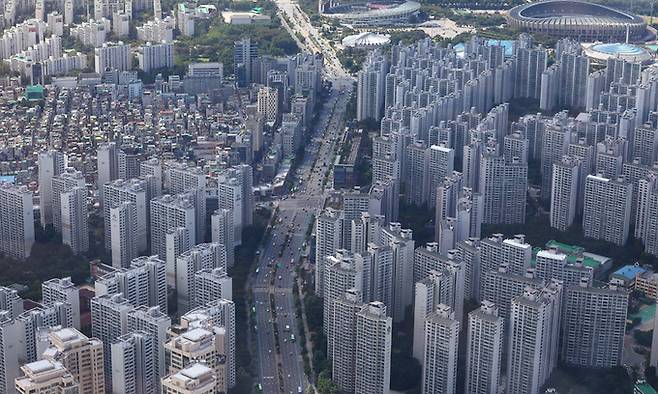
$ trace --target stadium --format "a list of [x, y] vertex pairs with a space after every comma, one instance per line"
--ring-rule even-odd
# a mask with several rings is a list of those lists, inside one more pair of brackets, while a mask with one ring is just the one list
[[539, 33], [557, 37], [569, 37], [584, 41], [620, 42], [641, 40], [647, 34], [646, 23], [641, 17], [605, 6], [582, 1], [549, 0], [522, 5], [512, 8], [509, 12], [507, 17], [509, 26], [533, 33]]
[[589, 57], [592, 62], [598, 64], [604, 64], [609, 59], [622, 59], [631, 62], [636, 62], [644, 64], [647, 64], [653, 61], [653, 54], [648, 50], [640, 46], [623, 43], [595, 43], [593, 44], [583, 44], [584, 52], [587, 57]]
[[411, 17], [417, 14], [421, 7], [420, 3], [413, 1], [379, 1], [375, 2], [361, 1], [344, 3], [334, 3], [332, 2], [321, 4], [320, 8], [323, 16], [338, 20], [342, 23], [354, 26], [383, 26], [408, 23]]

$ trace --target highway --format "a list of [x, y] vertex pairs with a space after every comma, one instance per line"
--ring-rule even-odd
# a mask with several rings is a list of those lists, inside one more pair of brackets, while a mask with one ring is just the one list
[[336, 143], [341, 137], [345, 111], [352, 83], [352, 79], [335, 79], [333, 93], [322, 108], [312, 136], [313, 143], [307, 144], [304, 159], [297, 170], [296, 193], [282, 196], [273, 203], [278, 209], [278, 215], [270, 230], [270, 236], [262, 247], [257, 264], [257, 271], [252, 276], [250, 283], [254, 298], [256, 336], [259, 365], [259, 381], [265, 393], [291, 393], [306, 392], [307, 378], [304, 373], [300, 349], [297, 317], [294, 306], [293, 285], [296, 278], [295, 268], [300, 262], [301, 253], [308, 247], [307, 231], [313, 224], [314, 216], [324, 205], [324, 184], [333, 160]]
[[314, 127], [308, 131], [311, 135], [311, 143], [306, 145], [304, 157], [295, 174], [295, 192], [278, 197], [272, 204], [278, 209], [278, 215], [270, 229], [270, 235], [261, 247], [257, 267], [248, 284], [253, 292], [252, 319], [255, 326], [259, 381], [264, 393], [306, 393], [309, 382], [304, 373], [299, 341], [298, 320], [294, 306], [293, 285], [296, 280], [296, 268], [300, 263], [302, 252], [309, 247], [306, 236], [309, 228], [313, 225], [314, 217], [324, 205], [326, 180], [333, 162], [337, 141], [341, 140], [344, 130], [344, 114], [352, 91], [354, 80], [343, 68], [333, 48], [310, 23], [309, 19], [297, 5], [288, 0], [276, 0], [280, 15], [285, 15], [284, 23], [291, 33], [304, 38], [302, 43], [307, 51], [324, 54], [324, 78], [332, 83], [332, 92], [324, 101]]
[[292, 33], [304, 38], [303, 44], [306, 50], [316, 53], [321, 53], [324, 55], [325, 69], [328, 76], [332, 76], [336, 78], [349, 79], [349, 74], [344, 68], [337, 57], [335, 49], [331, 43], [323, 37], [311, 23], [307, 15], [299, 6], [299, 5], [291, 0], [274, 0], [278, 7], [280, 16], [285, 16], [284, 24], [294, 32]]

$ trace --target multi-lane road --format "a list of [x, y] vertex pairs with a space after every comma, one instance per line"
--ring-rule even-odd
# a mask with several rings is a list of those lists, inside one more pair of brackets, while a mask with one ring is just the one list
[[313, 225], [313, 217], [324, 204], [324, 190], [325, 179], [332, 162], [337, 141], [341, 138], [345, 112], [352, 80], [334, 80], [333, 93], [323, 106], [316, 126], [313, 131], [312, 142], [306, 146], [304, 158], [296, 173], [296, 193], [283, 196], [274, 203], [278, 210], [278, 214], [270, 229], [270, 236], [262, 247], [257, 266], [251, 281], [253, 296], [253, 322], [255, 327], [259, 365], [260, 382], [265, 393], [292, 393], [305, 392], [308, 382], [304, 372], [300, 349], [297, 318], [292, 291], [296, 278], [295, 268], [300, 262], [301, 255], [309, 245], [306, 237], [309, 227]]
[[324, 76], [333, 86], [330, 96], [325, 99], [314, 127], [310, 130], [312, 142], [305, 147], [304, 157], [295, 174], [295, 192], [280, 197], [273, 203], [278, 209], [278, 215], [271, 225], [270, 234], [261, 247], [256, 269], [249, 283], [253, 294], [252, 323], [255, 327], [259, 382], [264, 393], [306, 393], [309, 382], [304, 373], [298, 329], [298, 318], [294, 305], [293, 286], [296, 280], [296, 268], [300, 263], [301, 255], [308, 246], [307, 231], [313, 224], [314, 216], [324, 205], [324, 195], [325, 181], [334, 158], [336, 144], [342, 138], [345, 110], [352, 90], [353, 80], [341, 65], [332, 46], [325, 40], [311, 24], [305, 13], [295, 4], [288, 0], [276, 0], [280, 15], [284, 15], [287, 28], [298, 37], [303, 37], [302, 44], [305, 50], [324, 54]]

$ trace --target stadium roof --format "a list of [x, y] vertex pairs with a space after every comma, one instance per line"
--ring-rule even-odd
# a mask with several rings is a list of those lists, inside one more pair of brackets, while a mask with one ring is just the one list
[[359, 34], [347, 36], [342, 40], [342, 44], [347, 47], [368, 47], [385, 45], [390, 43], [390, 35], [384, 35], [371, 32], [364, 32]]

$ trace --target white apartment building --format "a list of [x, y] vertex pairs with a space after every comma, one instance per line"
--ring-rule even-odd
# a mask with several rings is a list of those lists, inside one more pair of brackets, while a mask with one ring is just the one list
[[336, 334], [332, 343], [332, 349], [327, 351], [332, 354], [332, 379], [341, 391], [346, 392], [355, 392], [356, 334], [356, 315], [365, 305], [362, 303], [361, 294], [357, 289], [349, 289], [345, 294], [337, 299], [332, 303], [331, 318], [333, 326], [331, 331]]
[[175, 27], [175, 21], [173, 17], [169, 16], [163, 19], [158, 19], [147, 21], [141, 26], [137, 26], [137, 35], [139, 40], [149, 42], [164, 42], [169, 43], [173, 41], [173, 31]]
[[116, 268], [128, 267], [131, 261], [138, 256], [138, 248], [137, 239], [135, 239], [134, 234], [137, 224], [137, 211], [135, 203], [125, 201], [109, 208], [110, 216], [110, 237], [112, 256], [112, 266]]
[[113, 340], [111, 346], [111, 372], [113, 393], [122, 394], [147, 394], [159, 391], [160, 383], [157, 374], [157, 344], [156, 339], [148, 333], [141, 331], [132, 331]]
[[22, 343], [19, 359], [30, 363], [39, 359], [47, 341], [44, 337], [47, 332], [55, 328], [68, 328], [73, 327], [73, 313], [71, 304], [57, 301], [52, 303], [27, 310], [15, 318], [18, 331], [18, 341]]
[[550, 215], [550, 226], [564, 232], [572, 225], [577, 212], [578, 202], [581, 197], [579, 193], [581, 166], [581, 159], [571, 156], [566, 156], [553, 164]]
[[63, 36], [64, 30], [64, 15], [63, 15], [56, 11], [48, 13], [46, 18], [47, 22], [47, 31], [52, 33], [54, 37], [55, 36], [59, 37]]
[[74, 188], [80, 187], [83, 188], [86, 186], [84, 176], [81, 172], [69, 167], [65, 169], [51, 179], [52, 203], [52, 221], [54, 229], [58, 232], [62, 234], [62, 206], [61, 202], [63, 193], [69, 192]]
[[355, 394], [384, 394], [390, 391], [390, 367], [392, 339], [392, 319], [387, 317], [386, 306], [380, 302], [371, 302], [363, 307], [356, 315], [356, 348], [355, 371]]
[[631, 207], [633, 185], [622, 178], [614, 180], [595, 175], [590, 175], [586, 178], [585, 189], [583, 219], [583, 229], [585, 237], [603, 240], [622, 246], [626, 243], [629, 234]]
[[525, 223], [526, 199], [528, 185], [528, 165], [517, 158], [508, 159], [491, 152], [485, 152], [481, 159], [479, 192], [483, 194], [483, 206], [482, 223], [502, 224]]
[[229, 268], [233, 267], [235, 260], [234, 236], [233, 213], [233, 209], [217, 209], [211, 216], [211, 238], [213, 243], [218, 243], [225, 246], [226, 252], [227, 267]]
[[528, 286], [523, 293], [512, 300], [509, 326], [509, 353], [507, 369], [507, 391], [511, 394], [538, 394], [541, 388], [554, 368], [557, 360], [557, 346], [559, 333], [560, 309], [560, 297], [561, 287], [557, 292], [557, 297], [549, 293], [545, 289], [539, 290]]
[[19, 260], [23, 260], [30, 256], [32, 247], [35, 239], [34, 228], [33, 195], [25, 186], [16, 186], [6, 183], [0, 183], [0, 252], [12, 258]]
[[396, 322], [404, 320], [405, 312], [406, 308], [413, 303], [413, 284], [414, 250], [415, 246], [412, 229], [402, 229], [400, 222], [389, 223], [389, 227], [382, 230], [380, 243], [391, 248], [393, 259], [392, 263], [393, 271], [393, 305], [390, 306], [391, 310], [391, 315]]
[[131, 63], [130, 46], [120, 41], [116, 43], [105, 43], [100, 47], [95, 48], [95, 72], [101, 74], [107, 69], [123, 71], [130, 70], [132, 66]]
[[428, 148], [426, 161], [427, 165], [427, 172], [426, 185], [423, 189], [427, 191], [427, 204], [431, 207], [436, 206], [436, 197], [437, 187], [445, 178], [453, 173], [454, 169], [454, 158], [455, 154], [454, 149], [448, 147], [444, 144], [433, 145]]
[[[111, 345], [114, 340], [128, 332], [127, 321], [127, 314], [134, 308], [127, 299], [123, 298], [122, 294], [109, 294], [94, 297], [91, 301], [92, 336], [99, 339], [102, 343], [104, 358], [104, 364], [110, 366], [111, 364]], [[107, 388], [112, 389], [111, 368], [105, 368], [105, 384]]]
[[0, 59], [8, 59], [13, 55], [22, 51], [44, 40], [47, 26], [45, 21], [33, 19], [30, 19], [15, 25], [12, 22], [9, 28], [5, 30], [0, 38]]
[[375, 51], [368, 56], [363, 67], [359, 72], [357, 76], [357, 120], [362, 120], [371, 119], [378, 121], [382, 118], [384, 109], [385, 80], [388, 69], [388, 61], [386, 56], [377, 51]]
[[564, 306], [562, 317], [562, 337], [561, 358], [566, 364], [595, 368], [610, 368], [623, 364], [624, 340], [629, 298], [629, 291], [611, 284], [605, 287], [592, 287], [586, 280], [579, 285], [565, 287]]
[[155, 375], [157, 381], [166, 374], [166, 365], [164, 345], [168, 337], [167, 333], [171, 325], [171, 318], [157, 306], [153, 307], [139, 306], [128, 312], [127, 318], [128, 332], [141, 331], [147, 333], [154, 338], [155, 344], [154, 353]]
[[15, 318], [23, 312], [23, 301], [19, 295], [17, 290], [2, 286], [0, 286], [0, 310], [8, 312], [8, 318]]
[[[84, 45], [91, 46], [95, 48], [101, 47], [106, 41], [107, 37], [111, 31], [111, 21], [106, 18], [101, 18], [97, 20], [91, 20], [83, 22], [80, 24], [71, 26], [70, 32], [71, 36], [80, 40]], [[72, 24], [72, 16], [70, 20], [67, 24]], [[71, 14], [74, 12], [71, 9]]]
[[428, 394], [437, 393], [456, 394], [457, 376], [457, 365], [460, 322], [456, 319], [452, 308], [444, 304], [440, 304], [435, 307], [434, 311], [427, 316], [424, 323], [424, 345], [422, 387], [422, 393]]
[[204, 328], [198, 327], [190, 327], [185, 331], [178, 335], [172, 337], [165, 345], [169, 367], [170, 374], [179, 372], [187, 368], [192, 364], [201, 362], [214, 371], [220, 391], [226, 392], [228, 384], [226, 370], [226, 343], [225, 339], [226, 333], [225, 328], [208, 326]]
[[327, 208], [317, 215], [315, 227], [316, 236], [315, 261], [316, 266], [315, 273], [315, 295], [324, 295], [325, 258], [332, 255], [342, 247], [342, 212], [331, 208]]
[[635, 231], [635, 236], [643, 241], [645, 247], [645, 251], [653, 255], [658, 255], [658, 183], [656, 174], [650, 174], [638, 182], [638, 198]]
[[253, 199], [251, 190], [249, 187], [249, 193], [245, 195], [246, 189], [245, 180], [240, 172], [231, 169], [220, 173], [218, 177], [218, 208], [231, 210], [233, 226], [233, 234], [234, 242], [233, 246], [240, 246], [242, 239], [242, 231], [250, 219], [252, 212], [245, 216], [245, 204], [249, 204], [249, 198]]
[[60, 194], [61, 221], [62, 243], [69, 246], [74, 254], [79, 254], [86, 253], [89, 249], [89, 232], [87, 202], [87, 191], [85, 187], [73, 187], [70, 191]]
[[0, 392], [12, 394], [16, 392], [14, 388], [14, 380], [18, 377], [19, 365], [18, 361], [19, 351], [19, 346], [17, 338], [19, 338], [18, 327], [8, 311], [0, 311]]
[[152, 177], [153, 181], [149, 184], [150, 196], [154, 197], [162, 195], [163, 179], [163, 170], [160, 161], [157, 157], [153, 157], [143, 161], [139, 163], [139, 173], [141, 177]]
[[326, 335], [329, 346], [332, 346], [334, 339], [331, 311], [331, 306], [334, 301], [345, 294], [348, 289], [356, 289], [362, 292], [363, 276], [363, 259], [361, 255], [353, 255], [344, 249], [339, 249], [333, 255], [325, 257], [325, 279], [323, 299], [323, 306], [324, 320], [323, 328]]
[[196, 307], [204, 305], [208, 302], [220, 299], [225, 299], [232, 300], [232, 279], [228, 275], [225, 268], [219, 267], [220, 268], [198, 270], [194, 275], [194, 288], [195, 294], [191, 303], [193, 307]]
[[167, 311], [167, 291], [165, 265], [166, 264], [155, 256], [143, 256], [133, 259], [129, 268], [120, 268], [103, 276], [95, 281], [96, 296], [120, 294], [134, 307], [143, 306], [159, 306], [163, 311]]
[[349, 241], [350, 249], [353, 253], [365, 253], [367, 250], [370, 244], [379, 242], [381, 238], [381, 229], [385, 227], [386, 222], [384, 216], [380, 215], [371, 215], [367, 212], [361, 212], [360, 217], [356, 219], [351, 220], [350, 227], [351, 225], [350, 243]]
[[463, 285], [464, 281], [464, 272], [462, 268], [459, 264], [450, 264], [449, 266], [438, 271], [431, 271], [428, 277], [420, 281], [415, 284], [414, 321], [413, 356], [422, 363], [425, 348], [424, 335], [424, 330], [426, 319], [436, 308], [440, 304], [449, 306], [455, 318], [458, 322], [463, 315], [464, 289]]
[[[145, 180], [135, 179], [127, 180], [117, 179], [103, 185], [103, 205], [105, 237], [105, 246], [106, 250], [111, 250], [113, 255], [117, 254], [118, 256], [129, 255], [132, 253], [124, 252], [122, 248], [128, 241], [123, 241], [128, 237], [132, 238], [136, 245], [137, 253], [144, 253], [147, 249], [147, 228], [148, 224], [147, 220], [149, 207], [147, 199], [147, 183]], [[118, 218], [113, 222], [112, 220], [111, 209], [119, 206], [124, 202], [128, 202], [134, 204], [134, 208], [130, 208], [131, 211], [123, 214], [132, 216], [132, 220]], [[114, 245], [118, 247], [112, 250], [113, 238], [115, 239]], [[113, 229], [122, 231], [118, 234], [113, 233]], [[124, 256], [119, 259], [123, 265]], [[127, 250], [131, 250], [132, 247], [126, 246]]]
[[[205, 270], [212, 270], [219, 268], [225, 271], [227, 267], [226, 262], [226, 253], [224, 245], [216, 243], [205, 243], [194, 246], [177, 257], [176, 262], [176, 273], [175, 271], [178, 312], [185, 312], [199, 305], [195, 301], [197, 293], [196, 286], [195, 274], [200, 271]], [[225, 296], [221, 298], [231, 298]]]
[[510, 271], [508, 264], [504, 263], [495, 271], [489, 271], [483, 274], [481, 299], [492, 302], [498, 306], [498, 313], [503, 319], [507, 320], [510, 314], [511, 299], [523, 293], [525, 288], [530, 287], [539, 289], [544, 287], [544, 281], [536, 277], [534, 270], [530, 268], [524, 275], [515, 274]]
[[70, 277], [64, 278], [54, 278], [42, 283], [42, 302], [47, 305], [57, 302], [67, 303], [71, 305], [73, 316], [73, 327], [79, 330], [80, 324], [80, 311], [79, 290], [72, 281]]
[[480, 257], [480, 243], [478, 238], [470, 238], [459, 242], [455, 245], [458, 257], [464, 266], [465, 275], [464, 288], [465, 298], [477, 300], [480, 298], [480, 292], [482, 277]]
[[172, 42], [167, 43], [153, 44], [149, 41], [145, 45], [141, 46], [137, 56], [140, 69], [147, 73], [151, 72], [151, 70], [165, 68], [170, 68], [173, 66], [174, 58], [174, 47]]
[[503, 239], [502, 234], [493, 234], [489, 237], [481, 240], [480, 244], [481, 254], [481, 272], [484, 273], [491, 271], [497, 270], [501, 262], [505, 262], [509, 271], [518, 274], [524, 274], [531, 264], [532, 252], [532, 246], [526, 242], [524, 234], [516, 234], [513, 238]]
[[[394, 302], [394, 283], [395, 279], [393, 275], [393, 249], [387, 246], [379, 246], [372, 242], [367, 245], [366, 251], [360, 254], [363, 258], [363, 282], [361, 292], [364, 303], [375, 301], [380, 301], [389, 306], [393, 306]], [[391, 309], [386, 309], [389, 313]]]
[[38, 174], [40, 217], [42, 227], [53, 223], [53, 209], [52, 202], [53, 198], [52, 183], [52, 179], [62, 173], [66, 166], [66, 156], [61, 152], [54, 150], [39, 152], [38, 159]]
[[196, 221], [197, 217], [195, 209], [195, 194], [191, 193], [171, 195], [165, 195], [152, 199], [150, 203], [151, 249], [152, 254], [157, 255], [164, 261], [168, 260], [166, 245], [166, 235], [168, 230], [172, 228], [185, 228], [189, 230], [190, 244], [196, 244]]
[[591, 286], [594, 280], [594, 275], [593, 268], [585, 266], [580, 258], [573, 263], [569, 262], [567, 256], [554, 248], [550, 248], [547, 250], [542, 250], [537, 252], [535, 260], [535, 273], [537, 277], [547, 282], [553, 279], [559, 280], [563, 282], [565, 286], [578, 286], [585, 283]]
[[165, 176], [167, 189], [170, 194], [180, 194], [184, 193], [193, 195], [194, 208], [196, 215], [195, 240], [199, 243], [205, 240], [206, 226], [206, 176], [204, 171], [199, 167], [191, 167], [184, 163], [174, 162], [167, 163]]
[[175, 228], [170, 228], [165, 235], [166, 253], [166, 266], [167, 284], [171, 287], [176, 287], [176, 282], [177, 258], [186, 251], [193, 247], [192, 246], [190, 238], [190, 230], [183, 227], [179, 227]]
[[501, 383], [501, 373], [503, 348], [506, 341], [504, 334], [505, 323], [503, 318], [498, 315], [498, 307], [490, 301], [483, 301], [480, 307], [468, 314], [468, 329], [465, 391], [474, 394], [498, 394]]

